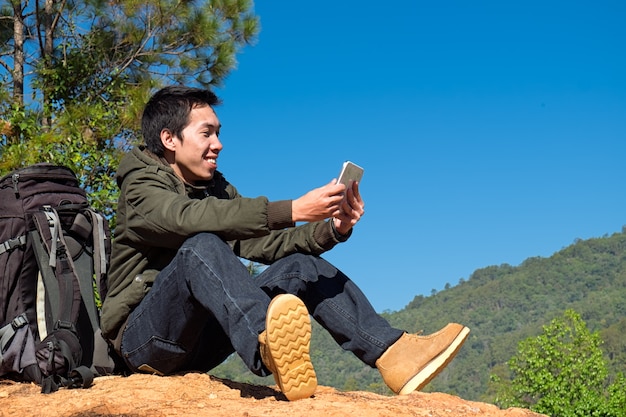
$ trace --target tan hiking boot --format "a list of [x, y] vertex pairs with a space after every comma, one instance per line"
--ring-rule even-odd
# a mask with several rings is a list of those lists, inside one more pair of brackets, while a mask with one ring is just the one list
[[376, 365], [387, 385], [397, 394], [404, 395], [423, 388], [452, 360], [468, 336], [470, 329], [459, 324], [451, 323], [432, 335], [420, 336], [406, 333], [383, 353], [381, 357], [376, 361]]
[[267, 311], [266, 322], [266, 329], [259, 335], [260, 351], [263, 362], [268, 369], [273, 373], [276, 383], [287, 399], [291, 401], [311, 397], [317, 388], [317, 378], [309, 355], [311, 334], [311, 324], [309, 314], [304, 304], [298, 297], [288, 294], [283, 294], [276, 297], [271, 301]]

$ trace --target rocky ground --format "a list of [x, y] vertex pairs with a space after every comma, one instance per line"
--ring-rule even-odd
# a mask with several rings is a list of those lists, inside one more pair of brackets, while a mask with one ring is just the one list
[[491, 404], [468, 401], [449, 394], [416, 392], [410, 395], [389, 397], [366, 392], [341, 392], [329, 387], [318, 387], [314, 397], [293, 402], [286, 401], [282, 395], [272, 387], [259, 386], [218, 379], [202, 373], [190, 373], [183, 375], [161, 377], [149, 375], [133, 375], [129, 377], [98, 377], [90, 389], [61, 390], [49, 395], [41, 394], [38, 385], [0, 381], [0, 417], [44, 416], [51, 417], [99, 417], [103, 416], [134, 417], [153, 416], [157, 417], [200, 416], [248, 417], [267, 416], [312, 417], [316, 416], [333, 417], [345, 416], [376, 417], [386, 416], [393, 417], [417, 416], [442, 417], [470, 416], [483, 417], [537, 417], [541, 415], [526, 410], [513, 408], [502, 410]]

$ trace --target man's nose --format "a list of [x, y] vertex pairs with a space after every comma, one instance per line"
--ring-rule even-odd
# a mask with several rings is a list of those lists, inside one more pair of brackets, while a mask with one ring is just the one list
[[211, 142], [210, 148], [213, 152], [218, 153], [222, 150], [223, 146], [221, 142], [217, 136], [213, 137], [215, 138]]

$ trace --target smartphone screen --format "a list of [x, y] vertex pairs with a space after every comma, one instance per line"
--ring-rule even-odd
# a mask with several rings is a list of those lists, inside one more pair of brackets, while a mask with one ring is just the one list
[[338, 182], [345, 184], [348, 188], [352, 182], [360, 182], [363, 175], [364, 169], [361, 167], [350, 161], [345, 161], [343, 166], [338, 178]]

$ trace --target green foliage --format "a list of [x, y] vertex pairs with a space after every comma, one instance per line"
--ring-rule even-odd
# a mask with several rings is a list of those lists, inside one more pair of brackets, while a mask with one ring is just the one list
[[86, 189], [92, 206], [111, 220], [111, 226], [114, 227], [114, 212], [116, 205], [118, 191], [114, 179], [121, 153], [126, 147], [123, 137], [127, 129], [120, 114], [125, 109], [126, 95], [123, 88], [119, 86], [111, 86], [117, 95], [110, 94], [107, 104], [99, 100], [88, 103], [73, 101], [64, 106], [64, 111], [58, 115], [53, 126], [44, 126], [39, 122], [41, 113], [27, 108], [14, 106], [11, 112], [6, 115], [9, 123], [14, 126], [12, 142], [1, 148], [2, 159], [0, 170], [4, 173], [16, 168], [39, 162], [47, 162], [67, 166], [76, 173], [81, 183]]
[[608, 390], [609, 394], [608, 403], [606, 407], [606, 416], [626, 416], [626, 377], [620, 373], [614, 382], [610, 385]]
[[248, 272], [252, 277], [256, 277], [257, 276], [263, 271], [265, 265], [251, 261], [242, 260], [245, 264], [246, 268]]
[[606, 415], [607, 398], [604, 389], [608, 372], [600, 345], [599, 332], [591, 333], [578, 313], [572, 310], [566, 310], [563, 317], [553, 319], [551, 323], [543, 328], [543, 334], [527, 339], [519, 343], [519, 352], [508, 362], [513, 374], [508, 396], [501, 399], [502, 405], [523, 407], [552, 416], [583, 416]]

